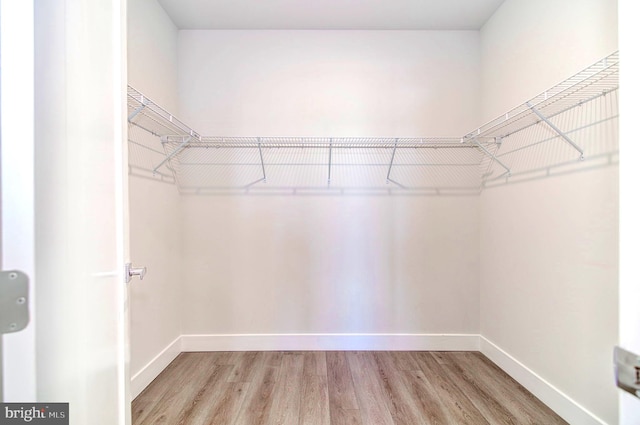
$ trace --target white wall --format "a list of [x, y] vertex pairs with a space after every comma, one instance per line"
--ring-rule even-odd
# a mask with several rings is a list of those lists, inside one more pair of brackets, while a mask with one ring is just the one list
[[[612, 166], [563, 176], [495, 188], [485, 191], [481, 197], [481, 334], [606, 423], [617, 424], [617, 395], [612, 376], [612, 349], [618, 338], [617, 311], [618, 271], [618, 167]], [[523, 1], [507, 0], [482, 29], [482, 116], [486, 120], [517, 105], [617, 49], [616, 1], [607, 0]]]
[[[184, 196], [183, 201], [184, 283], [183, 334], [285, 333], [473, 333], [477, 332], [478, 220], [478, 198], [294, 196]], [[478, 32], [312, 31], [181, 31], [179, 38], [179, 64], [180, 109], [184, 119], [205, 135], [413, 136], [458, 134], [478, 121]]]
[[150, 97], [157, 103], [173, 113], [178, 113], [178, 98], [177, 83], [178, 79], [177, 54], [178, 30], [160, 5], [154, 0], [128, 0], [128, 38], [127, 42], [128, 56], [128, 72], [129, 84]]
[[180, 110], [185, 120], [202, 134], [224, 136], [370, 136], [389, 137], [456, 136], [477, 123], [479, 70], [478, 65], [479, 35], [476, 31], [179, 31]]
[[[144, 371], [146, 365], [181, 334], [179, 313], [181, 258], [180, 198], [176, 187], [153, 179], [130, 174], [129, 178], [131, 259], [135, 265], [148, 266], [148, 275], [141, 281], [135, 278], [130, 285], [131, 336], [131, 373], [134, 377]], [[130, 84], [172, 112], [177, 113], [177, 29], [155, 0], [129, 0], [128, 51], [128, 76]], [[141, 385], [134, 380], [132, 390], [135, 396]], [[172, 358], [170, 352], [165, 359]], [[135, 135], [143, 133], [139, 129]]]
[[483, 123], [538, 94], [607, 55], [617, 50], [617, 0], [538, 0], [506, 0], [481, 30], [481, 112]]
[[185, 334], [389, 333], [436, 333], [468, 334], [477, 332], [477, 197], [445, 198], [353, 196], [349, 197], [208, 197], [186, 196], [184, 200], [184, 269], [189, 272], [185, 284], [185, 297], [183, 330]]

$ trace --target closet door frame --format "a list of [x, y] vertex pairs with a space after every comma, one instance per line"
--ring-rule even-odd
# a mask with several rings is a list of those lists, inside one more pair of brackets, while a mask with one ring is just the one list
[[128, 303], [124, 264], [128, 261], [128, 211], [126, 130], [126, 0], [0, 0], [2, 56], [2, 248], [4, 268], [18, 269], [30, 275], [31, 321], [26, 329], [3, 338], [3, 363], [4, 401], [28, 403], [68, 402], [70, 423], [91, 423], [95, 425], [127, 425], [131, 422], [129, 384]]
[[0, 400], [10, 402], [36, 399], [36, 349], [35, 232], [34, 145], [34, 2], [29, 0], [18, 1], [0, 0], [0, 93], [1, 133], [0, 140], [1, 160], [0, 171], [1, 179], [0, 224], [0, 249], [1, 255], [0, 270], [18, 270], [29, 276], [29, 290], [28, 305], [30, 313], [30, 322], [22, 331], [0, 335], [0, 357], [2, 361], [2, 382], [0, 386]]
[[[640, 85], [637, 78], [640, 73], [640, 58], [637, 52], [637, 41], [640, 36], [640, 30], [637, 24], [637, 2], [630, 0], [619, 0], [619, 41], [621, 56], [620, 85], [620, 150], [622, 154], [620, 164], [620, 265], [619, 294], [619, 344], [627, 350], [640, 354], [640, 281], [638, 267], [638, 254], [640, 250], [640, 203], [638, 199], [638, 182], [640, 182], [640, 169], [635, 161], [640, 156], [640, 147], [637, 140], [637, 124], [638, 100], [640, 96]], [[620, 425], [640, 424], [640, 399], [620, 390], [619, 401]]]

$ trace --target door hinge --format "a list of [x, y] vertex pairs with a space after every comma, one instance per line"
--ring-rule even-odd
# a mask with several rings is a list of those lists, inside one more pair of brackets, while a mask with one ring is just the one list
[[25, 273], [16, 270], [12, 271], [0, 271], [0, 334], [17, 332], [25, 328], [29, 322], [29, 278]]

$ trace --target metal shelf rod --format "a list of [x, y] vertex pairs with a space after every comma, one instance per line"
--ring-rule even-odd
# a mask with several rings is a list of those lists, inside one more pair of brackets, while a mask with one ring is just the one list
[[193, 136], [188, 136], [175, 150], [164, 159], [161, 163], [156, 166], [153, 170], [154, 173], [157, 173], [157, 170], [168, 161], [170, 160], [176, 155], [191, 141], [192, 137]]
[[584, 153], [583, 149], [579, 146], [572, 140], [562, 131], [549, 120], [532, 105], [527, 101], [527, 106], [542, 120], [555, 132], [575, 149], [580, 153], [580, 159], [584, 161]]
[[386, 178], [387, 182], [391, 181], [390, 180], [390, 175], [394, 160], [397, 147], [398, 138], [396, 140], [392, 154]]
[[260, 138], [258, 138], [258, 146], [261, 164], [263, 176], [263, 181], [266, 182], [266, 175], [264, 162], [263, 158], [262, 149], [260, 141]]
[[329, 146], [329, 152], [328, 171], [328, 183], [330, 186], [331, 180], [331, 172], [332, 154], [332, 139], [330, 139]]
[[478, 140], [472, 138], [472, 142], [478, 147], [492, 159], [504, 168], [508, 174], [511, 174], [510, 168], [508, 167], [502, 162], [493, 154], [482, 145]]
[[128, 117], [128, 122], [130, 122], [147, 106], [148, 102], [149, 101], [143, 97], [145, 96], [141, 96], [141, 102], [140, 106], [135, 109]]

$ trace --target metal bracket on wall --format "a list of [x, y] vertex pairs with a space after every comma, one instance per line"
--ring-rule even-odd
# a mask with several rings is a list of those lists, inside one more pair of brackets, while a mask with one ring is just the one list
[[141, 95], [141, 100], [140, 104], [128, 117], [128, 122], [132, 122], [133, 119], [148, 105], [149, 101], [142, 96]]
[[533, 112], [564, 140], [580, 153], [580, 159], [584, 161], [584, 153], [583, 149], [579, 146], [572, 140], [562, 131], [556, 126], [546, 117], [541, 113], [529, 102], [525, 103], [531, 110]]
[[391, 157], [390, 161], [386, 178], [387, 183], [389, 183], [391, 181], [390, 176], [395, 157], [396, 152], [397, 148], [398, 140], [396, 137], [395, 141], [394, 146]]
[[261, 164], [263, 177], [262, 181], [265, 182], [266, 182], [266, 174], [263, 156], [261, 144], [261, 140], [262, 139], [258, 138], [258, 147]]
[[184, 149], [187, 144], [191, 141], [193, 136], [191, 135], [187, 137], [186, 137], [184, 141], [170, 154], [159, 164], [153, 169], [153, 173], [155, 174], [162, 165], [163, 165], [170, 160], [181, 151]]
[[507, 176], [511, 176], [511, 170], [492, 153], [485, 147], [475, 138], [474, 138], [470, 140], [474, 144], [479, 148], [494, 161], [497, 163], [506, 170], [506, 172]]
[[615, 377], [617, 386], [627, 392], [635, 396], [640, 398], [640, 356], [636, 354], [623, 349], [620, 347], [615, 347], [614, 350]]
[[333, 139], [330, 139], [329, 146], [328, 168], [328, 181], [327, 183], [329, 187], [331, 183], [331, 173], [332, 159], [332, 155]]
[[28, 296], [29, 288], [29, 277], [21, 271], [0, 271], [0, 334], [12, 333], [17, 332], [25, 328], [29, 322]]

